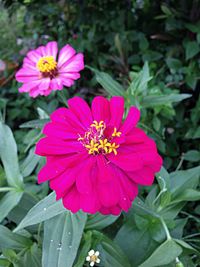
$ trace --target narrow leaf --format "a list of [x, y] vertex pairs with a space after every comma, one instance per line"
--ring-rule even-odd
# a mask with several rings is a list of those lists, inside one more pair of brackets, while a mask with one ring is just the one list
[[42, 266], [44, 267], [48, 266], [49, 267], [62, 267], [66, 266], [68, 267], [72, 267], [77, 254], [78, 249], [79, 247], [87, 217], [85, 213], [80, 212], [73, 215], [70, 211], [66, 211], [66, 212], [55, 217], [50, 219], [44, 223], [44, 236], [43, 247]]
[[9, 127], [1, 122], [0, 123], [0, 155], [5, 171], [7, 179], [9, 185], [16, 187], [22, 187], [23, 183], [22, 174], [21, 176], [18, 163], [17, 148], [16, 143], [14, 138], [12, 132]]
[[160, 266], [171, 263], [173, 261], [182, 253], [182, 248], [172, 240], [167, 240], [155, 250], [151, 256], [144, 262], [138, 267], [151, 267]]
[[56, 201], [55, 193], [53, 191], [51, 194], [46, 197], [38, 203], [28, 212], [26, 216], [21, 222], [15, 230], [16, 231], [17, 231], [28, 226], [40, 223], [66, 211], [66, 210], [63, 206], [61, 201]]

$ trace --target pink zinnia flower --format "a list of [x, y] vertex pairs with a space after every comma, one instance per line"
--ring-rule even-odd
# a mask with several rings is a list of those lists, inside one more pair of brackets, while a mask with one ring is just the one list
[[79, 73], [84, 67], [83, 54], [81, 53], [76, 54], [76, 51], [68, 44], [63, 47], [60, 51], [59, 55], [57, 60], [58, 49], [57, 42], [53, 41], [44, 46], [40, 46], [35, 50], [28, 52], [23, 62], [23, 66], [16, 74], [16, 80], [24, 84], [19, 88], [19, 92], [29, 92], [30, 97], [37, 97], [38, 95], [42, 95], [46, 96], [50, 94], [53, 90], [62, 90], [64, 86], [70, 87], [74, 84], [74, 80], [76, 80], [81, 77]]
[[39, 184], [49, 180], [51, 189], [56, 191], [57, 199], [62, 198], [65, 207], [75, 213], [81, 209], [85, 212], [92, 213], [112, 214], [117, 215], [123, 210], [127, 212], [138, 193], [138, 185], [152, 185], [154, 178], [154, 174], [160, 170], [162, 164], [162, 160], [157, 151], [155, 142], [151, 139], [140, 129], [136, 127], [140, 114], [139, 110], [135, 107], [131, 107], [127, 117], [124, 122], [122, 121], [124, 112], [124, 99], [121, 97], [112, 97], [110, 101], [103, 97], [95, 97], [92, 103], [91, 109], [84, 100], [79, 97], [75, 97], [67, 101], [69, 108], [60, 108], [51, 115], [51, 122], [44, 127], [43, 133], [47, 136], [40, 140], [36, 146], [36, 154], [47, 157], [46, 165], [40, 171], [38, 177]]

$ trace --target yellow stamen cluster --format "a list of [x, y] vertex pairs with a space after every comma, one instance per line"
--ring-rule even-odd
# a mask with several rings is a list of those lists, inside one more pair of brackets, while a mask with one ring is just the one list
[[117, 128], [115, 127], [113, 132], [112, 135], [114, 137], [120, 137], [121, 136], [121, 132], [117, 132]]
[[98, 154], [98, 146], [99, 144], [94, 142], [94, 140], [92, 140], [91, 139], [90, 144], [84, 146], [88, 149], [89, 152], [87, 153], [91, 154], [95, 154], [96, 151]]
[[103, 128], [104, 128], [104, 123], [105, 122], [101, 121], [99, 123], [95, 120], [92, 122], [94, 123], [89, 126], [94, 127], [95, 127], [96, 130]]
[[38, 60], [37, 65], [38, 70], [43, 73], [48, 73], [54, 71], [57, 67], [57, 63], [54, 58], [53, 56], [46, 56], [42, 57]]
[[117, 156], [117, 148], [119, 148], [119, 145], [114, 142], [112, 142], [113, 137], [120, 137], [121, 133], [122, 132], [117, 132], [117, 128], [114, 128], [111, 138], [106, 138], [105, 135], [104, 131], [106, 128], [106, 124], [102, 121], [98, 122], [95, 120], [90, 126], [89, 130], [82, 136], [79, 135], [78, 142], [79, 140], [86, 149], [87, 149], [89, 154], [91, 154], [95, 155], [103, 153], [104, 154], [108, 154], [113, 153]]

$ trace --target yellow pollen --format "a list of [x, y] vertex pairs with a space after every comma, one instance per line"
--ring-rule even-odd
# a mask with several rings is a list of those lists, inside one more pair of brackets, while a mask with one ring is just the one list
[[112, 153], [113, 152], [116, 156], [117, 154], [117, 150], [115, 149], [119, 148], [119, 145], [118, 145], [114, 143], [110, 144], [110, 146], [108, 152], [108, 153]]
[[98, 258], [96, 255], [92, 255], [91, 257], [90, 255], [90, 262], [96, 262]]
[[111, 147], [110, 141], [109, 143], [107, 139], [103, 139], [105, 140], [99, 140], [100, 145], [99, 143], [98, 148], [98, 149], [102, 149], [106, 152], [104, 153], [110, 153], [108, 152], [109, 150], [110, 145]]
[[94, 142], [94, 140], [92, 140], [91, 139], [90, 144], [84, 146], [89, 150], [88, 153], [91, 154], [95, 154], [96, 151], [98, 154], [98, 146], [99, 144]]
[[52, 71], [56, 69], [57, 67], [57, 63], [54, 58], [53, 56], [44, 56], [46, 57], [42, 57], [38, 60], [37, 65], [37, 67], [40, 72], [47, 73]]
[[114, 153], [114, 155], [117, 155], [117, 149], [121, 146], [112, 141], [115, 136], [120, 137], [121, 133], [122, 132], [118, 132], [116, 126], [114, 129], [112, 135], [107, 132], [105, 132], [106, 126], [106, 125], [103, 120], [99, 122], [95, 120], [94, 120], [89, 129], [85, 133], [84, 135], [80, 135], [77, 139], [87, 150], [89, 155], [90, 154], [94, 155], [103, 154], [107, 154]]
[[98, 123], [95, 119], [92, 124], [89, 126], [92, 127], [96, 128], [96, 130], [101, 129], [99, 128], [104, 128], [104, 123], [105, 122], [101, 121]]
[[121, 132], [117, 132], [117, 128], [115, 127], [113, 132], [112, 135], [114, 137], [120, 137], [121, 136]]

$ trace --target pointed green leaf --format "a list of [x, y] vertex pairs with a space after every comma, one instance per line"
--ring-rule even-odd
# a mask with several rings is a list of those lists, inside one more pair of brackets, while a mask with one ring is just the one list
[[51, 194], [46, 197], [38, 203], [28, 212], [26, 216], [21, 222], [15, 230], [16, 231], [17, 231], [28, 226], [40, 223], [66, 211], [66, 210], [63, 206], [62, 202], [60, 201], [56, 201], [55, 193], [53, 191]]
[[153, 267], [160, 266], [171, 263], [173, 261], [182, 253], [182, 248], [172, 240], [167, 240], [155, 250], [151, 256], [144, 262], [138, 267]]
[[13, 190], [5, 194], [0, 200], [0, 223], [9, 213], [19, 202], [23, 194], [23, 192], [18, 192]]
[[80, 243], [82, 236], [84, 227], [87, 219], [87, 215], [81, 212], [73, 214], [69, 211], [65, 211], [65, 213], [59, 215], [44, 222], [44, 228], [43, 252], [42, 259], [42, 266], [44, 267], [48, 266], [49, 267], [62, 267], [66, 266], [68, 267], [72, 267], [77, 254]]
[[20, 173], [19, 166], [18, 162], [17, 149], [16, 143], [12, 132], [9, 127], [1, 122], [0, 123], [0, 156], [3, 164], [7, 179], [9, 185], [13, 186], [14, 187], [22, 188], [23, 186], [23, 181], [22, 176]]

